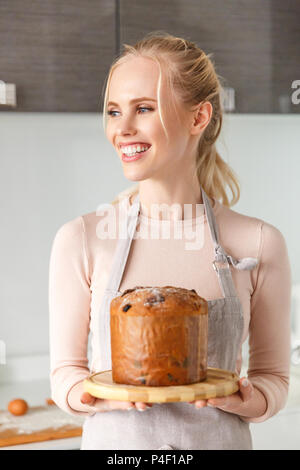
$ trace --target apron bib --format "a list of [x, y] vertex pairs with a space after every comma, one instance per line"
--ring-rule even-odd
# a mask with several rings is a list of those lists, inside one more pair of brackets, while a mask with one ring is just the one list
[[[156, 450], [169, 449], [192, 450], [252, 450], [252, 441], [249, 426], [236, 415], [216, 408], [206, 407], [196, 410], [194, 405], [185, 402], [156, 404], [143, 412], [134, 409], [129, 411], [117, 410], [96, 413], [85, 418], [82, 437], [81, 450], [97, 449], [106, 450]], [[213, 267], [216, 272], [224, 297], [208, 301], [208, 366], [234, 371], [242, 338], [244, 322], [242, 306], [235, 289], [230, 269], [230, 264], [237, 269], [252, 269], [258, 262], [253, 258], [235, 259], [227, 254], [220, 245], [217, 225], [209, 199], [201, 187], [205, 211], [215, 252]], [[140, 209], [139, 193], [127, 214], [128, 238], [119, 239], [114, 257], [110, 274], [99, 312], [99, 338], [101, 350], [101, 366], [98, 371], [111, 369], [110, 316], [110, 304], [112, 299], [120, 294], [119, 288], [127, 260], [132, 240], [137, 226]]]

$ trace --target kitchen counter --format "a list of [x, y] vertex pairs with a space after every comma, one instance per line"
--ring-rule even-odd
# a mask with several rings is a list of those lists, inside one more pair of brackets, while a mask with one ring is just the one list
[[[265, 449], [272, 450], [300, 450], [300, 438], [299, 434], [300, 422], [300, 366], [291, 366], [291, 370], [290, 387], [288, 401], [286, 407], [273, 417], [262, 423], [250, 424], [254, 449], [259, 450]], [[0, 384], [0, 409], [6, 409], [9, 401], [15, 398], [22, 398], [26, 400], [30, 406], [37, 406], [45, 404], [45, 399], [50, 397], [50, 385], [48, 380], [38, 380], [40, 381], [20, 382], [12, 384]], [[25, 444], [21, 445], [0, 448], [0, 450], [8, 449], [13, 450], [25, 449], [28, 450], [59, 450], [80, 449], [81, 437], [70, 438]], [[241, 375], [246, 375], [243, 370]]]
[[[16, 398], [21, 398], [27, 401], [27, 402], [30, 407], [47, 405], [46, 404], [45, 400], [51, 397], [50, 388], [50, 384], [48, 380], [35, 380], [37, 381], [11, 383], [5, 384], [0, 384], [0, 410], [6, 410], [8, 402]], [[81, 441], [81, 436], [77, 437], [72, 437], [64, 439], [58, 439], [12, 446], [4, 447], [0, 447], [0, 450], [71, 450], [80, 449]]]
[[22, 444], [24, 445], [17, 445], [5, 447], [0, 447], [0, 451], [3, 450], [80, 450], [81, 441], [81, 437], [75, 437], [71, 438], [46, 441], [41, 442]]

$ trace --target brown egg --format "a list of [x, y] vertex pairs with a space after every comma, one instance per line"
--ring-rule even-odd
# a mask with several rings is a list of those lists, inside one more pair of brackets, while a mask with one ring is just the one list
[[49, 405], [56, 405], [56, 404], [51, 398], [47, 398], [46, 400], [46, 404]]
[[18, 416], [23, 415], [27, 412], [28, 408], [28, 405], [26, 401], [22, 399], [15, 399], [11, 401], [10, 401], [8, 405], [8, 411], [12, 414]]

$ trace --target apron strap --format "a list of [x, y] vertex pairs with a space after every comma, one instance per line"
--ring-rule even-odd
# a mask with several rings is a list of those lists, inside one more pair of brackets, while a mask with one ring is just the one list
[[139, 210], [139, 205], [135, 204], [128, 210], [126, 221], [126, 238], [118, 238], [117, 247], [113, 259], [108, 280], [99, 311], [99, 339], [102, 352], [100, 360], [101, 364], [101, 370], [107, 370], [111, 369], [111, 346], [110, 323], [110, 304], [112, 299], [119, 293], [119, 289], [129, 252], [133, 236], [135, 232]]
[[216, 251], [219, 246], [219, 236], [217, 224], [214, 215], [213, 211], [211, 207], [209, 199], [201, 185], [202, 198], [204, 203], [206, 216], [207, 218], [211, 236], [214, 245], [215, 251]]
[[[219, 235], [218, 228], [215, 216], [208, 197], [201, 185], [201, 191], [210, 232], [214, 247], [215, 258], [213, 262], [213, 267], [217, 274], [220, 286], [224, 297], [237, 297], [236, 289], [233, 282], [230, 268], [230, 264], [235, 268], [239, 270], [252, 270], [258, 263], [258, 259], [249, 257], [238, 260], [227, 254], [219, 242]], [[225, 267], [218, 268], [216, 263], [222, 263]]]
[[126, 238], [120, 238], [118, 241], [117, 246], [113, 260], [107, 285], [107, 290], [117, 292], [119, 289], [126, 264], [132, 240], [136, 229], [138, 217], [140, 209], [139, 204], [139, 196], [137, 204], [136, 202], [131, 206], [127, 215], [126, 226]]

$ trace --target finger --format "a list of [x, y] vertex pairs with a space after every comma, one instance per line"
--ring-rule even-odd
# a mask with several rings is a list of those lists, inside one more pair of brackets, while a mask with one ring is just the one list
[[204, 406], [207, 406], [207, 400], [201, 399], [203, 400], [200, 399], [191, 401], [187, 402], [190, 404], [195, 404], [195, 406], [200, 408]]
[[197, 400], [193, 403], [195, 403], [195, 407], [198, 408], [202, 408], [207, 406], [207, 400]]
[[216, 398], [208, 399], [207, 402], [207, 406], [211, 406], [221, 408], [225, 408], [228, 406], [233, 405], [235, 400], [234, 400], [233, 396], [234, 395], [230, 396], [230, 400], [228, 400], [228, 397]]
[[208, 406], [214, 406], [218, 408], [223, 409], [227, 411], [233, 411], [239, 408], [243, 402], [247, 401], [252, 397], [253, 391], [253, 386], [250, 381], [244, 377], [239, 380], [239, 391], [233, 394], [226, 397], [209, 399], [208, 402]]
[[135, 402], [135, 406], [139, 411], [145, 411], [148, 407], [147, 405], [151, 405], [151, 406], [149, 406], [149, 407], [152, 407], [152, 404], [146, 404], [145, 402]]
[[81, 396], [80, 401], [82, 402], [80, 403], [92, 405], [96, 400], [96, 398], [91, 395], [87, 392], [84, 392]]
[[250, 381], [250, 380], [245, 377], [244, 377], [239, 380], [240, 390], [240, 395], [243, 402], [246, 402], [251, 399], [254, 389], [253, 390], [253, 386]]
[[110, 408], [110, 409], [114, 409], [129, 410], [135, 408], [134, 403], [126, 401], [110, 400], [108, 400]]

